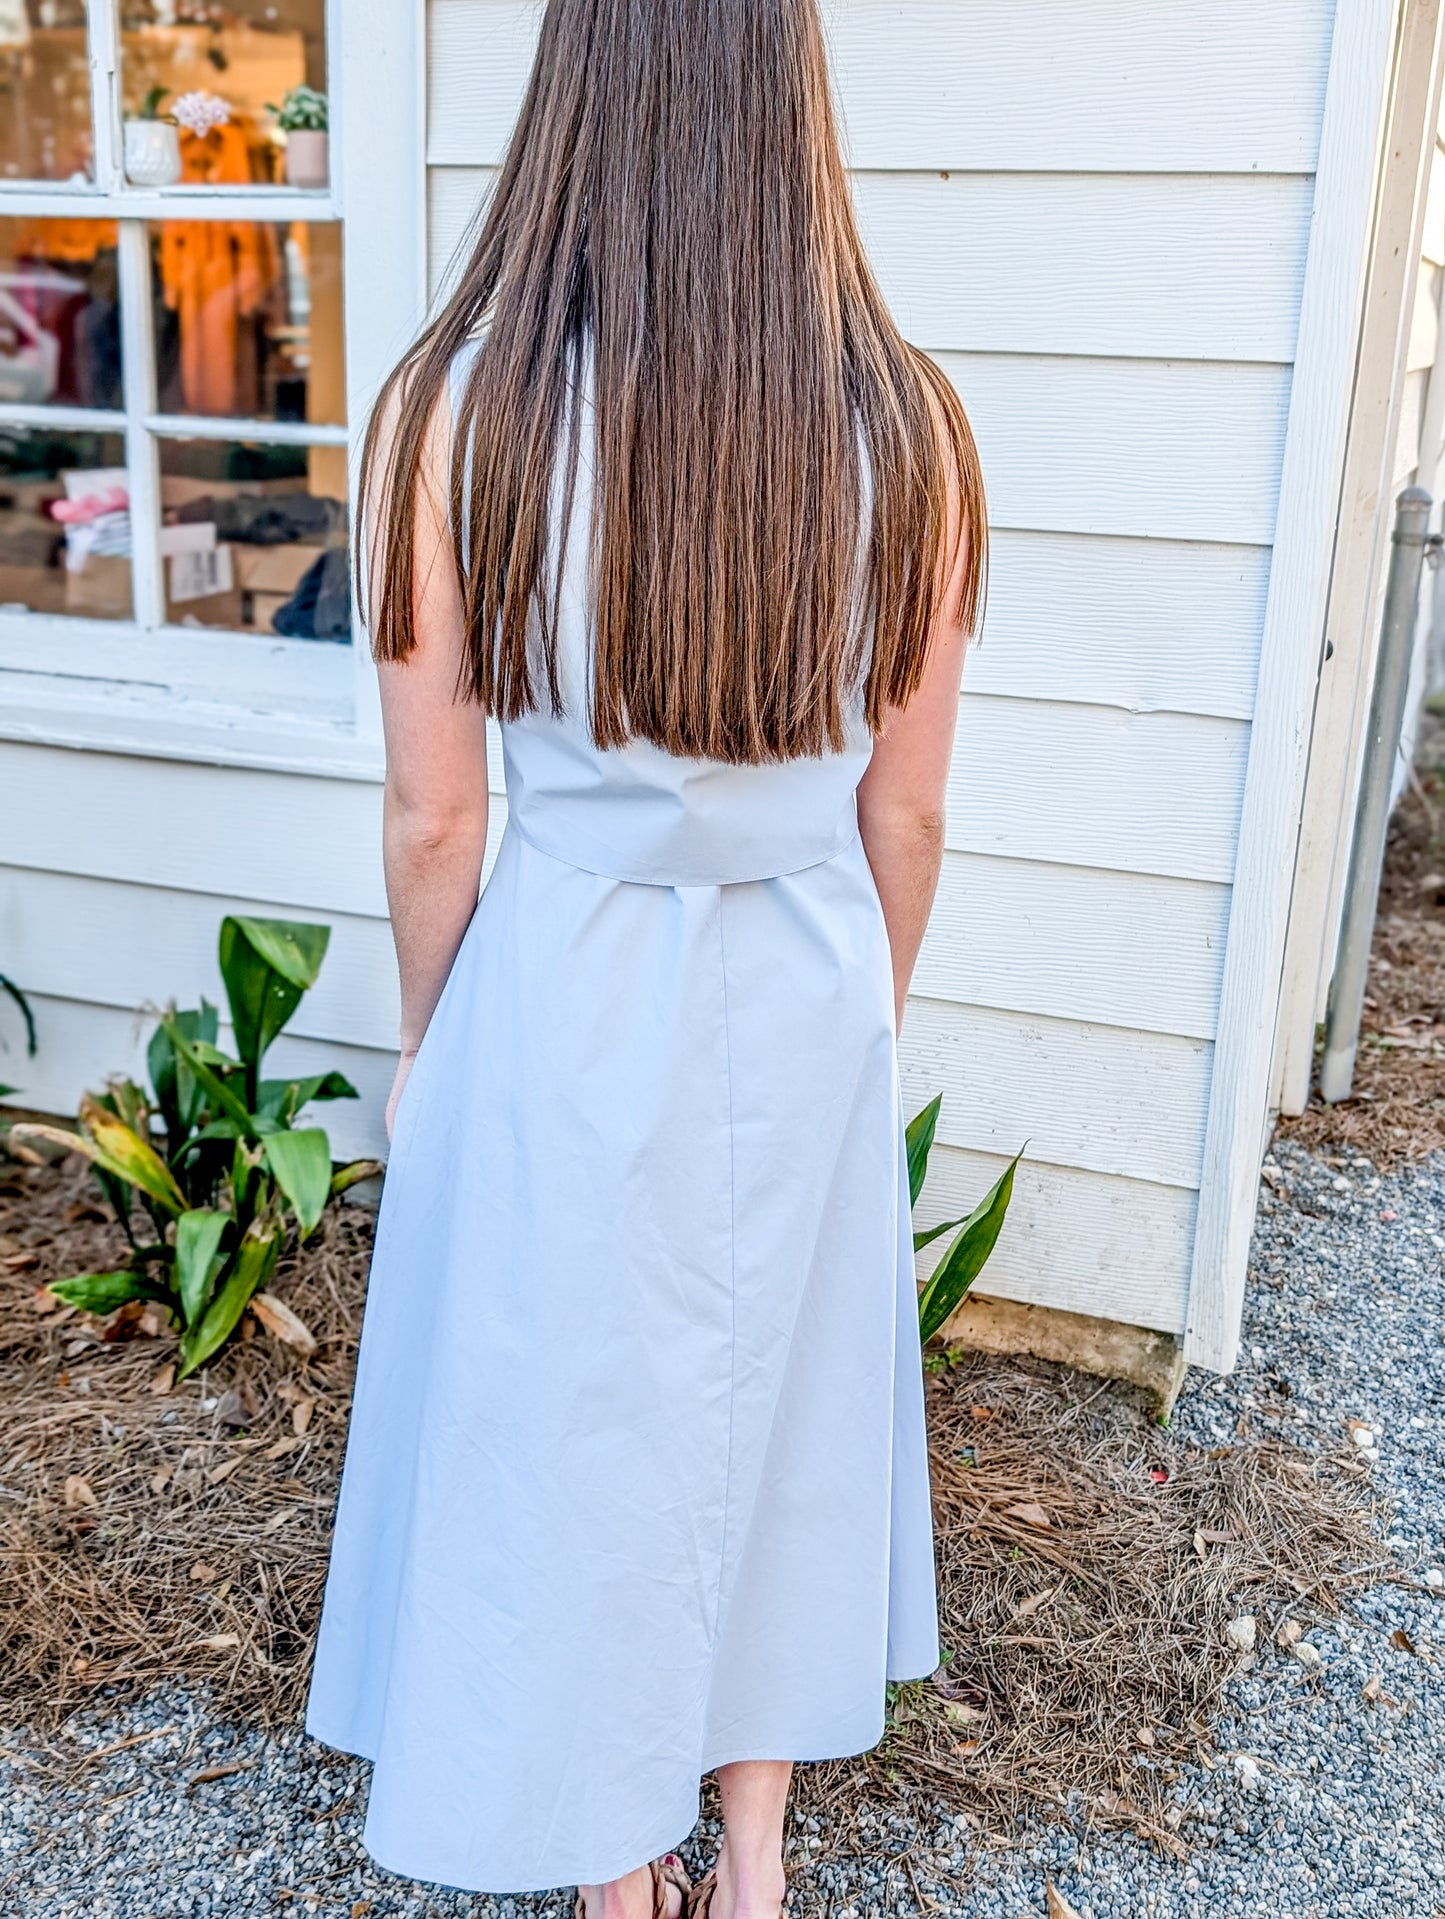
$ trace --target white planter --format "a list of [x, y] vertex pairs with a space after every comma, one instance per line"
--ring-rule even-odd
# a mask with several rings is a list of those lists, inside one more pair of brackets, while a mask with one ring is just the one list
[[326, 187], [329, 178], [328, 159], [328, 134], [325, 130], [293, 129], [287, 133], [285, 155], [287, 184], [301, 188]]
[[135, 186], [151, 188], [174, 185], [182, 176], [182, 166], [177, 127], [167, 121], [137, 119], [124, 122], [124, 169], [128, 181]]

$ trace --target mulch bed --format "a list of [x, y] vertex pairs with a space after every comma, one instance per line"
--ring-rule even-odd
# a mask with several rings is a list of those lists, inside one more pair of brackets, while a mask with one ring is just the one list
[[[1206, 1748], [1222, 1688], [1241, 1658], [1224, 1629], [1238, 1611], [1256, 1614], [1263, 1637], [1292, 1609], [1307, 1618], [1334, 1610], [1344, 1590], [1380, 1574], [1380, 1551], [1364, 1468], [1351, 1456], [1317, 1459], [1270, 1437], [1210, 1451], [1182, 1444], [1120, 1390], [1044, 1364], [954, 1354], [928, 1378], [946, 1663], [935, 1680], [896, 1689], [885, 1742], [867, 1759], [808, 1769], [799, 1786], [805, 1808], [827, 1814], [832, 1854], [894, 1798], [919, 1793], [997, 1834], [1028, 1808], [1064, 1808], [1178, 1848], [1167, 1789], [1179, 1765]], [[102, 1324], [52, 1306], [43, 1282], [110, 1262], [120, 1248], [83, 1165], [69, 1158], [55, 1165], [0, 1164], [0, 1720], [51, 1731], [79, 1706], [178, 1678], [208, 1687], [218, 1711], [264, 1724], [294, 1718], [302, 1707], [341, 1459], [373, 1215], [365, 1206], [334, 1206], [309, 1245], [283, 1262], [273, 1285], [317, 1335], [309, 1360], [257, 1328], [190, 1382], [170, 1384], [171, 1335], [147, 1333], [134, 1319]]]
[[1366, 1154], [1382, 1172], [1445, 1148], [1445, 765], [1445, 732], [1436, 722], [1430, 729], [1415, 780], [1403, 797], [1392, 820], [1380, 895], [1352, 1099], [1329, 1107], [1315, 1098], [1302, 1116], [1280, 1121], [1279, 1131], [1318, 1153], [1345, 1147]]

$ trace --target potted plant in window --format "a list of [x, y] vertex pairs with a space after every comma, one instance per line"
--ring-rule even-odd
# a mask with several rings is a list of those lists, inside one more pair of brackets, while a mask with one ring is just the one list
[[303, 188], [324, 187], [328, 182], [328, 139], [329, 117], [327, 96], [305, 85], [298, 85], [287, 91], [279, 107], [268, 103], [269, 111], [276, 115], [277, 126], [285, 134], [285, 167], [287, 184]]
[[128, 181], [135, 186], [155, 188], [173, 185], [181, 178], [182, 167], [177, 124], [173, 116], [161, 113], [160, 107], [169, 90], [162, 86], [153, 86], [147, 91], [139, 115], [125, 119], [123, 131], [124, 170]]

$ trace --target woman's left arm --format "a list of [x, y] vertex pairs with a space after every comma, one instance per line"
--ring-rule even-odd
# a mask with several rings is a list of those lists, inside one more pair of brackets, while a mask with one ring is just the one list
[[[381, 662], [378, 667], [386, 756], [383, 827], [384, 872], [401, 988], [400, 1062], [387, 1107], [388, 1136], [410, 1068], [477, 904], [488, 825], [486, 718], [477, 704], [455, 697], [465, 647], [462, 612], [445, 509], [450, 453], [450, 430], [439, 411], [427, 438], [417, 494], [414, 609], [415, 648], [402, 662]], [[383, 473], [389, 449], [383, 434], [377, 450]], [[368, 550], [378, 552], [374, 531]]]

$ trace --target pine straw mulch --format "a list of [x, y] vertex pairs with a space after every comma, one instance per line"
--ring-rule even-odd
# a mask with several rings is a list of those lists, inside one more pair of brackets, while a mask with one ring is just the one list
[[1385, 1173], [1445, 1147], [1445, 763], [1445, 729], [1431, 723], [1415, 778], [1397, 808], [1391, 824], [1373, 944], [1352, 1100], [1328, 1107], [1314, 1097], [1302, 1116], [1280, 1120], [1278, 1131], [1318, 1153], [1337, 1146], [1362, 1152]]
[[[1242, 1609], [1258, 1615], [1262, 1639], [1288, 1611], [1310, 1620], [1383, 1571], [1365, 1470], [1351, 1452], [1317, 1460], [1266, 1433], [1211, 1452], [1189, 1446], [1158, 1426], [1126, 1392], [1046, 1364], [957, 1355], [928, 1378], [946, 1665], [934, 1680], [897, 1688], [885, 1742], [866, 1759], [807, 1769], [799, 1806], [826, 1816], [829, 1851], [877, 1849], [868, 1827], [910, 1794], [963, 1813], [984, 1833], [1003, 1833], [1024, 1810], [1059, 1808], [1179, 1847], [1167, 1789], [1178, 1765], [1207, 1748], [1223, 1685], [1240, 1664], [1223, 1628]], [[172, 1339], [43, 1307], [42, 1282], [111, 1260], [120, 1248], [80, 1163], [0, 1166], [0, 1720], [47, 1732], [97, 1694], [127, 1696], [166, 1678], [207, 1685], [220, 1711], [268, 1724], [299, 1715], [322, 1588], [373, 1218], [363, 1206], [333, 1207], [305, 1253], [282, 1264], [274, 1284], [318, 1337], [309, 1361], [258, 1330], [180, 1388], [167, 1382]]]

